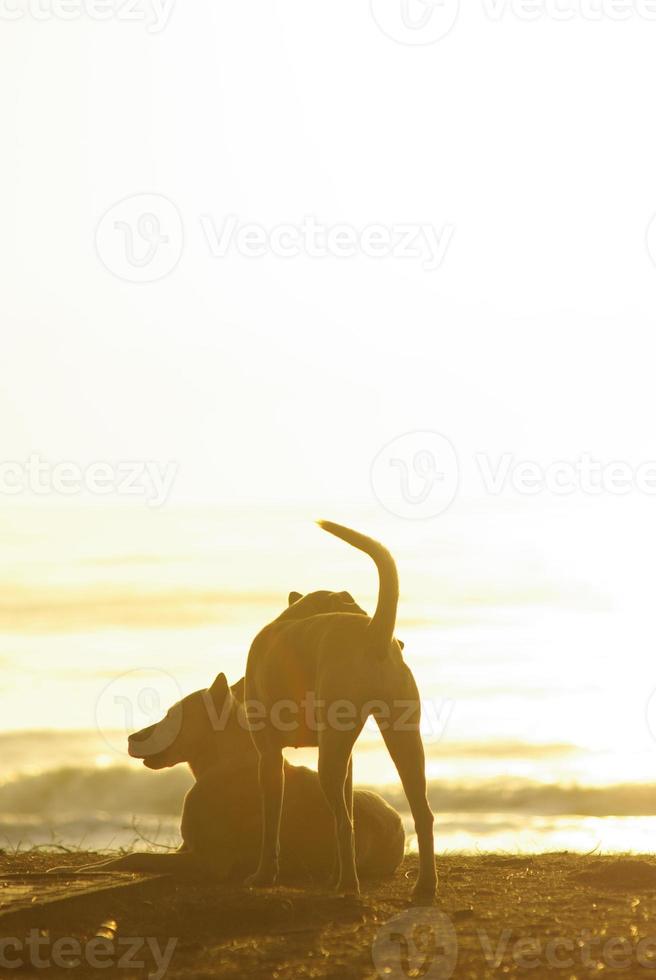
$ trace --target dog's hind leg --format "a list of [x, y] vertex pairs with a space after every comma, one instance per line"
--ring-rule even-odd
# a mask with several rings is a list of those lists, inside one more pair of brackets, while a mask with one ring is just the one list
[[353, 765], [352, 754], [349, 759], [344, 787], [344, 796], [347, 808], [349, 819], [352, 824], [354, 819], [353, 815], [354, 811], [353, 802]]
[[392, 720], [381, 726], [381, 733], [399, 774], [412, 814], [417, 835], [419, 852], [419, 875], [413, 891], [417, 899], [434, 897], [437, 884], [434, 850], [434, 818], [427, 799], [425, 768], [425, 753], [419, 730], [419, 706], [413, 723], [405, 722], [401, 728], [401, 722]]
[[353, 823], [353, 800], [351, 752], [359, 731], [355, 732], [337, 732], [329, 728], [320, 734], [318, 771], [320, 783], [334, 817], [339, 867], [337, 890], [346, 895], [359, 895], [359, 885], [356, 868]]
[[345, 783], [345, 799], [350, 819], [353, 820], [353, 769], [352, 754], [349, 759]]
[[260, 859], [257, 871], [246, 880], [246, 884], [252, 886], [270, 886], [276, 883], [279, 869], [279, 844], [282, 803], [284, 788], [284, 771], [282, 751], [278, 746], [268, 746], [260, 750], [259, 769], [259, 779], [262, 807], [262, 835]]

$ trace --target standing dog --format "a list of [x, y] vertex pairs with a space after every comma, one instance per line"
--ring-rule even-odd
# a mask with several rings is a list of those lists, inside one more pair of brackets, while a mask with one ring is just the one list
[[280, 824], [285, 778], [282, 749], [287, 746], [319, 746], [319, 780], [333, 815], [339, 862], [338, 890], [348, 895], [359, 894], [354, 848], [352, 770], [351, 755], [354, 744], [368, 717], [374, 715], [400, 777], [412, 812], [419, 845], [420, 869], [414, 892], [417, 897], [433, 897], [436, 887], [433, 829], [433, 816], [426, 797], [425, 758], [419, 729], [420, 701], [416, 683], [402, 656], [401, 646], [394, 636], [399, 589], [396, 565], [390, 553], [379, 543], [355, 531], [330, 522], [319, 522], [321, 527], [372, 557], [379, 572], [379, 594], [376, 610], [371, 620], [354, 604], [353, 611], [324, 612], [317, 608], [316, 593], [303, 597], [259, 633], [251, 647], [247, 663], [245, 696], [252, 736], [259, 755], [259, 779], [262, 804], [262, 839], [259, 866], [247, 883], [264, 887], [275, 883], [278, 875]]

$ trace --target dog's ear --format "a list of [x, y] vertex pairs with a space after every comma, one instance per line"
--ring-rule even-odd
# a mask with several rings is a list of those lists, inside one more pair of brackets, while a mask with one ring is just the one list
[[339, 593], [338, 593], [337, 597], [341, 600], [354, 604], [355, 604], [355, 600], [348, 591], [344, 591]]
[[215, 704], [222, 706], [229, 691], [228, 683], [224, 673], [219, 673], [209, 689], [212, 698]]
[[290, 606], [292, 605], [303, 597], [301, 593], [295, 591], [289, 592], [288, 601], [288, 605]]
[[403, 640], [397, 640], [398, 643], [401, 649], [402, 650], [403, 650], [405, 645]]
[[231, 691], [234, 698], [238, 701], [243, 703], [245, 699], [245, 679], [243, 676], [236, 684], [231, 687]]

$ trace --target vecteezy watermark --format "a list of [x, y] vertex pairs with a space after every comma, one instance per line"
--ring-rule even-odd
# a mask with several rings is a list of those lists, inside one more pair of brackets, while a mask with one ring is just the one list
[[629, 970], [633, 964], [645, 970], [653, 970], [656, 966], [656, 936], [630, 939], [620, 936], [596, 935], [589, 930], [583, 930], [575, 936], [553, 936], [546, 938], [535, 936], [517, 937], [517, 931], [509, 928], [502, 931], [501, 936], [491, 937], [485, 930], [477, 929], [477, 935], [487, 966], [493, 970], [498, 970], [505, 963], [517, 970], [526, 970], [529, 976], [536, 969], [562, 970], [581, 969], [591, 971], [590, 975], [600, 975], [604, 970], [619, 971]]
[[457, 454], [450, 440], [439, 433], [430, 431], [418, 431], [404, 434], [391, 441], [379, 451], [371, 466], [371, 485], [376, 498], [391, 514], [408, 519], [426, 519], [435, 517], [446, 511], [456, 497], [459, 485], [459, 466]]
[[84, 466], [73, 461], [61, 461], [53, 462], [43, 459], [37, 454], [32, 454], [25, 460], [0, 460], [0, 496], [34, 495], [39, 496], [55, 495], [72, 496], [84, 493], [101, 496], [115, 495], [120, 496], [142, 497], [150, 507], [157, 508], [166, 503], [178, 473], [178, 465], [175, 461], [164, 464], [150, 460], [112, 462], [96, 461]]
[[[625, 496], [633, 492], [656, 497], [656, 459], [634, 463], [618, 460], [602, 461], [585, 452], [573, 459], [544, 462], [518, 458], [510, 452], [494, 457], [485, 453], [474, 453], [468, 473], [473, 480], [469, 485], [470, 492], [496, 496], [509, 493], [525, 496], [549, 495], [558, 497], [576, 494]], [[459, 490], [459, 458], [450, 440], [439, 432], [417, 431], [398, 436], [378, 452], [371, 465], [371, 484], [374, 495], [386, 510], [397, 516], [408, 519], [428, 519], [442, 514], [453, 502]]]
[[499, 495], [509, 488], [520, 494], [533, 496], [544, 493], [560, 496], [567, 496], [578, 492], [588, 495], [598, 495], [607, 494], [621, 496], [636, 491], [649, 495], [656, 495], [656, 460], [645, 461], [635, 466], [625, 461], [612, 461], [606, 462], [594, 459], [589, 453], [583, 453], [575, 460], [556, 460], [546, 464], [528, 460], [518, 460], [510, 452], [493, 461], [488, 455], [479, 453], [475, 458], [484, 489], [489, 495]]
[[[241, 727], [258, 732], [270, 727], [279, 732], [288, 733], [300, 731], [317, 734], [329, 730], [341, 732], [359, 732], [364, 726], [373, 730], [403, 732], [419, 730], [426, 741], [437, 741], [443, 736], [453, 711], [454, 702], [448, 699], [438, 702], [429, 700], [395, 699], [388, 701], [375, 699], [357, 703], [346, 698], [328, 700], [318, 697], [315, 691], [308, 691], [299, 699], [279, 699], [269, 705], [256, 699], [245, 699], [237, 717]], [[215, 731], [224, 731], [233, 706], [228, 698], [218, 711], [209, 692], [203, 692], [203, 698], [211, 727]], [[165, 718], [169, 731], [171, 727], [169, 720]]]
[[[374, 260], [391, 259], [417, 262], [425, 272], [435, 272], [443, 265], [455, 234], [455, 227], [449, 222], [440, 227], [424, 222], [373, 223], [358, 227], [345, 223], [328, 224], [308, 214], [299, 221], [269, 225], [241, 221], [236, 214], [228, 214], [218, 222], [211, 214], [203, 213], [199, 219], [201, 233], [211, 259], [221, 260], [233, 255], [248, 259], [260, 259], [266, 256], [287, 260], [302, 257], [313, 259], [349, 259], [362, 257]], [[134, 283], [156, 282], [172, 272], [180, 261], [184, 245], [184, 226], [178, 207], [164, 195], [149, 193], [128, 197], [111, 206], [99, 220], [95, 237], [96, 251], [104, 267], [119, 279]]]
[[560, 22], [582, 21], [595, 22], [607, 21], [622, 22], [637, 18], [649, 21], [656, 21], [656, 0], [481, 0], [485, 14], [490, 20], [499, 21], [508, 18], [530, 22], [545, 20]]
[[[636, 967], [652, 971], [656, 966], [656, 935], [630, 939], [621, 936], [597, 935], [586, 929], [575, 935], [559, 935], [544, 937], [518, 934], [516, 929], [507, 928], [495, 937], [479, 927], [474, 933], [487, 970], [526, 971], [530, 977], [536, 969], [559, 971], [581, 969], [595, 976], [606, 970], [623, 971]], [[386, 922], [377, 933], [372, 948], [372, 959], [379, 976], [385, 980], [402, 980], [409, 977], [421, 977], [425, 980], [450, 980], [458, 965], [459, 949], [457, 933], [450, 917], [436, 908], [422, 907], [408, 910]], [[467, 952], [469, 956], [476, 955], [476, 947], [468, 935]]]
[[431, 44], [445, 37], [453, 28], [458, 18], [459, 10], [459, 0], [370, 0], [371, 13], [380, 30], [392, 40], [408, 45], [426, 45]]
[[455, 702], [447, 699], [441, 702], [415, 699], [371, 700], [356, 703], [348, 698], [328, 700], [317, 696], [315, 691], [306, 691], [300, 699], [278, 699], [271, 703], [249, 698], [239, 705], [232, 697], [224, 697], [220, 703], [216, 703], [211, 689], [199, 691], [185, 702], [185, 709], [179, 699], [180, 693], [175, 680], [163, 671], [129, 671], [112, 680], [101, 693], [96, 704], [96, 725], [108, 745], [121, 755], [125, 754], [125, 736], [139, 732], [138, 759], [153, 756], [173, 747], [188, 718], [192, 718], [192, 725], [203, 726], [216, 733], [226, 731], [230, 724], [236, 724], [244, 730], [259, 732], [269, 728], [284, 734], [300, 733], [306, 738], [308, 732], [317, 735], [326, 731], [351, 732], [357, 737], [362, 729], [401, 732], [419, 731], [426, 742], [436, 742], [442, 738], [452, 714]]
[[102, 22], [110, 20], [141, 23], [146, 26], [148, 33], [157, 34], [164, 30], [168, 24], [172, 14], [175, 0], [0, 0], [0, 21], [15, 21], [31, 20], [40, 22], [61, 21], [67, 22], [85, 19]]
[[157, 281], [168, 275], [177, 265], [181, 257], [184, 243], [184, 230], [181, 216], [175, 204], [161, 194], [145, 193], [127, 197], [111, 206], [102, 217], [97, 226], [95, 240], [97, 254], [105, 267], [118, 278], [132, 283], [144, 283]]
[[420, 977], [424, 980], [448, 980], [453, 976], [458, 960], [458, 942], [455, 928], [449, 916], [433, 907], [420, 907], [404, 911], [387, 922], [379, 929], [372, 946], [372, 959], [379, 976], [388, 980], [406, 980], [410, 977]]
[[[142, 744], [146, 754], [153, 754], [170, 747], [181, 730], [183, 712], [169, 709], [177, 707], [181, 694], [180, 686], [171, 675], [161, 669], [134, 669], [112, 679], [100, 693], [95, 706], [96, 727], [109, 747], [122, 756], [127, 756], [126, 738], [129, 734], [156, 725], [160, 730]], [[163, 715], [168, 715], [165, 725], [161, 725]]]
[[222, 259], [232, 252], [247, 258], [261, 258], [267, 255], [283, 258], [295, 258], [302, 256], [314, 259], [336, 258], [343, 259], [363, 256], [373, 259], [388, 258], [418, 260], [425, 271], [436, 271], [442, 266], [455, 232], [454, 225], [445, 224], [440, 230], [427, 223], [370, 224], [359, 227], [344, 223], [329, 225], [308, 214], [299, 223], [284, 223], [268, 227], [255, 223], [242, 223], [235, 214], [227, 215], [220, 228], [210, 214], [204, 214], [199, 218], [212, 258]]
[[[656, 0], [480, 0], [480, 5], [471, 5], [473, 10], [482, 13], [489, 21], [500, 23], [512, 19], [524, 22], [550, 21], [564, 23], [579, 21], [595, 23], [604, 21], [621, 22], [632, 20], [656, 21]], [[382, 32], [393, 40], [406, 45], [426, 45], [434, 43], [448, 35], [458, 20], [459, 0], [370, 0], [372, 16]]]
[[[328, 700], [317, 697], [316, 692], [307, 691], [299, 701], [292, 699], [280, 699], [269, 705], [254, 699], [245, 700], [243, 707], [242, 723], [252, 731], [258, 732], [270, 727], [279, 732], [290, 733], [300, 731], [318, 734], [328, 730], [340, 732], [359, 732], [365, 725], [373, 730], [403, 732], [415, 731], [418, 726], [425, 739], [435, 741], [442, 737], [452, 713], [454, 703], [448, 699], [441, 703], [408, 699], [395, 699], [388, 701], [373, 699], [357, 704], [348, 698]], [[212, 721], [214, 728], [220, 730], [226, 723], [219, 713]], [[226, 705], [224, 711], [230, 708]]]
[[54, 968], [66, 970], [74, 970], [84, 965], [93, 970], [101, 970], [111, 968], [136, 971], [149, 968], [149, 980], [163, 980], [169, 968], [178, 941], [177, 937], [169, 939], [163, 949], [156, 937], [123, 937], [111, 939], [97, 937], [84, 941], [74, 937], [61, 937], [53, 940], [38, 929], [31, 929], [26, 937], [0, 937], [0, 967], [4, 970], [18, 971], [31, 968], [44, 970]]

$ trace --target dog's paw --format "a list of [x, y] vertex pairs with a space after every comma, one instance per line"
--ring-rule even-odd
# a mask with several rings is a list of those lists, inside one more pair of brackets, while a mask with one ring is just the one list
[[430, 904], [435, 897], [437, 889], [437, 878], [423, 879], [419, 878], [414, 886], [412, 894], [412, 899], [414, 904]]
[[337, 893], [338, 897], [347, 903], [355, 903], [360, 902], [361, 898], [360, 888], [356, 888], [350, 887], [348, 888], [338, 888]]
[[338, 879], [333, 888], [338, 895], [346, 899], [357, 899], [360, 895], [360, 887], [357, 879], [354, 880]]
[[245, 883], [246, 887], [256, 887], [261, 888], [274, 886], [277, 882], [278, 874], [274, 869], [259, 869], [254, 874], [246, 878]]

